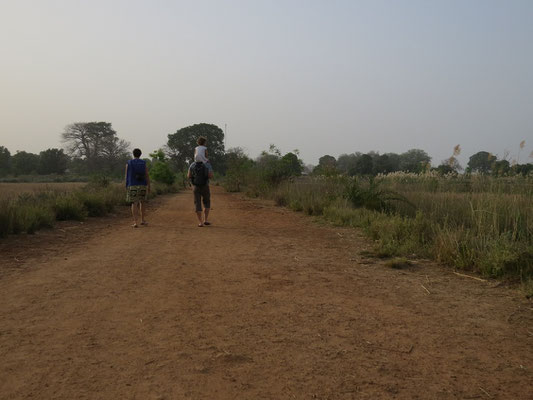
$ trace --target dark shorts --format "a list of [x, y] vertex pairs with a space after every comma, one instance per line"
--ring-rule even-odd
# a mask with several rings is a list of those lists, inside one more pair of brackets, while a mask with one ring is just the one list
[[204, 208], [210, 208], [210, 191], [209, 186], [207, 183], [206, 185], [200, 186], [194, 186], [193, 192], [194, 194], [194, 201], [197, 213], [202, 211], [202, 203], [203, 203]]

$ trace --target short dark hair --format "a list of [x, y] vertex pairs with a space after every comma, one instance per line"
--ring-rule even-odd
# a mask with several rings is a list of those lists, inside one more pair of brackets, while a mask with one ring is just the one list
[[140, 149], [136, 148], [133, 151], [133, 156], [137, 158], [141, 156], [142, 152]]
[[207, 141], [207, 139], [205, 137], [201, 136], [197, 139], [197, 144], [200, 145], [205, 145]]

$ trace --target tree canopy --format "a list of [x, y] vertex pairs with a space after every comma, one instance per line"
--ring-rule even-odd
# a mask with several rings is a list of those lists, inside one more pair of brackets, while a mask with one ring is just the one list
[[23, 151], [17, 151], [11, 158], [11, 165], [13, 173], [17, 175], [28, 175], [37, 173], [39, 165], [39, 155]]
[[496, 157], [490, 153], [485, 151], [479, 151], [473, 155], [469, 158], [468, 167], [472, 172], [477, 172], [483, 174], [487, 174], [491, 171], [493, 163], [496, 161]]
[[194, 150], [197, 145], [197, 140], [201, 135], [207, 139], [208, 158], [218, 171], [224, 170], [224, 132], [216, 125], [204, 123], [200, 123], [179, 129], [173, 134], [169, 134], [167, 145], [170, 156], [178, 170], [185, 171], [194, 158]]
[[418, 149], [411, 149], [406, 152], [400, 155], [400, 170], [408, 172], [412, 172], [416, 173], [424, 171], [430, 164], [431, 158], [424, 150]]
[[69, 159], [62, 149], [51, 148], [40, 152], [39, 157], [38, 170], [39, 174], [63, 174], [66, 170]]
[[329, 155], [325, 155], [321, 157], [320, 156], [318, 165], [314, 169], [312, 173], [322, 175], [333, 175], [337, 173], [337, 161], [334, 156]]
[[88, 171], [91, 172], [114, 169], [128, 158], [129, 143], [122, 139], [118, 138], [117, 133], [112, 127], [111, 123], [105, 122], [77, 122], [67, 126], [62, 134], [62, 140], [65, 144], [67, 153], [73, 157], [82, 159], [86, 162]]

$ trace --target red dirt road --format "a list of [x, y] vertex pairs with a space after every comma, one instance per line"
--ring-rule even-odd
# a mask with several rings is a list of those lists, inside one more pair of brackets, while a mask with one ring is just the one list
[[[407, 270], [395, 270], [359, 254], [371, 245], [354, 230], [317, 225], [311, 218], [214, 189], [212, 227], [196, 228], [191, 192], [165, 197], [149, 216], [150, 226], [132, 230], [123, 216], [108, 220], [76, 240], [45, 242], [27, 238], [28, 252], [21, 253], [12, 246], [0, 247], [0, 399], [439, 399], [533, 399], [533, 304], [516, 291], [454, 275], [448, 270], [422, 261]], [[9, 238], [8, 243], [26, 238]]]

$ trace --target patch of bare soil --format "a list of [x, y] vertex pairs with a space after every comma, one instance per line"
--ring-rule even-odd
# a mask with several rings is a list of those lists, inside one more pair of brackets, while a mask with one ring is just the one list
[[133, 229], [125, 215], [64, 227], [30, 237], [14, 237], [0, 243], [0, 399], [9, 399], [294, 399], [530, 399], [533, 392], [533, 304], [517, 291], [454, 275], [448, 270], [423, 261], [401, 269], [390, 268], [383, 262], [360, 255], [372, 246], [354, 230], [317, 225], [308, 217], [213, 188], [212, 226], [197, 228], [190, 191], [163, 198], [150, 215], [148, 227]]

